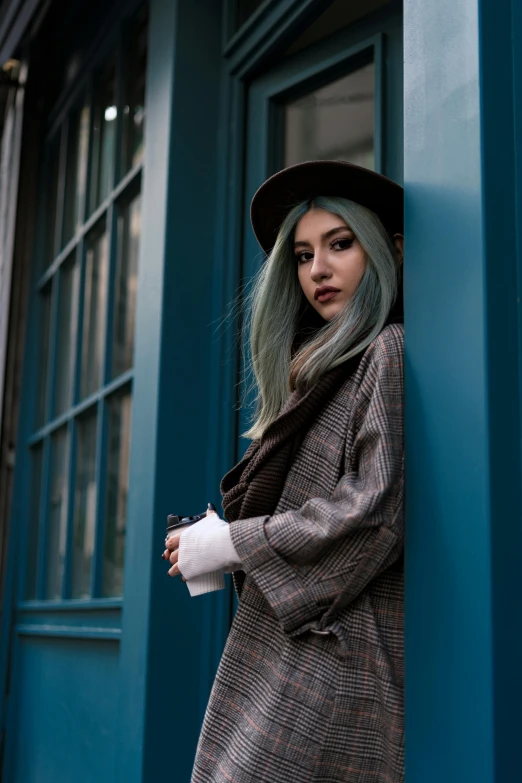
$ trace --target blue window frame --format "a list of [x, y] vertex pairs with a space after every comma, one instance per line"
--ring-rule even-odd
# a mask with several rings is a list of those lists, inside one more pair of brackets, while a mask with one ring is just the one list
[[123, 564], [132, 400], [133, 354], [139, 243], [141, 230], [141, 184], [143, 165], [147, 23], [144, 11], [125, 23], [116, 46], [88, 71], [50, 123], [50, 129], [44, 145], [44, 167], [41, 180], [40, 224], [35, 263], [39, 273], [32, 295], [31, 307], [37, 312], [38, 372], [33, 408], [33, 425], [28, 436], [31, 467], [31, 544], [36, 570], [28, 563], [21, 598], [31, 601], [91, 600], [121, 597], [123, 589]]

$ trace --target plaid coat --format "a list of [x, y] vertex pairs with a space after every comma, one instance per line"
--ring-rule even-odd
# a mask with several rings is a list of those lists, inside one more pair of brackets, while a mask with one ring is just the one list
[[246, 571], [240, 602], [216, 678], [199, 742], [192, 781], [198, 783], [403, 783], [403, 724], [403, 325], [389, 324], [363, 354], [357, 368], [323, 406], [291, 460], [275, 513], [231, 522], [231, 536]]

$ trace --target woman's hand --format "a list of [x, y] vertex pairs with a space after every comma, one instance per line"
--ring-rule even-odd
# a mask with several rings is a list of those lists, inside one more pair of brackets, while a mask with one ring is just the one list
[[165, 544], [166, 548], [163, 554], [163, 560], [169, 560], [172, 565], [168, 572], [169, 576], [173, 577], [181, 574], [178, 566], [179, 550], [179, 544], [182, 531], [178, 532], [166, 540]]
[[[172, 565], [168, 572], [169, 576], [173, 577], [181, 574], [183, 582], [187, 580], [182, 576], [178, 565], [179, 553], [179, 545], [182, 533], [187, 529], [183, 528], [180, 532], [173, 535], [165, 541], [166, 548], [162, 556], [164, 560], [169, 560]], [[214, 505], [209, 503], [209, 507], [206, 513], [207, 516], [216, 513]]]

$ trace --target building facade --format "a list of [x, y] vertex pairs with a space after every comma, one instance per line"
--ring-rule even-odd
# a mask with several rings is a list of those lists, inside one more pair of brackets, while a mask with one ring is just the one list
[[405, 260], [407, 487], [406, 606], [406, 783], [511, 783], [516, 778], [522, 625], [520, 298], [522, 10], [515, 0], [219, 0], [4, 0], [0, 5], [0, 519], [1, 609], [0, 670], [1, 778], [5, 783], [188, 782], [206, 700], [234, 612], [233, 588], [191, 600], [183, 583], [169, 579], [160, 557], [168, 513], [197, 513], [218, 498], [219, 479], [243, 452], [250, 397], [241, 394], [240, 308], [235, 308], [262, 259], [249, 225], [248, 204], [263, 179], [285, 165], [316, 158], [345, 159], [371, 167], [405, 184]]

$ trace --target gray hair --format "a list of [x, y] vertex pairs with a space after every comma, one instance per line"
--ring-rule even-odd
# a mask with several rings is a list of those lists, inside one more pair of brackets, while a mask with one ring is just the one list
[[[318, 197], [293, 207], [282, 224], [273, 249], [254, 280], [247, 302], [250, 306], [247, 321], [250, 337], [250, 356], [248, 360], [250, 376], [257, 393], [257, 408], [252, 425], [243, 436], [258, 439], [279, 413], [293, 388], [308, 388], [327, 372], [363, 351], [382, 330], [397, 294], [398, 268], [392, 241], [375, 213], [352, 201], [337, 197]], [[293, 238], [298, 221], [311, 208], [324, 209], [342, 218], [355, 234], [367, 257], [366, 269], [353, 297], [339, 313], [308, 336], [303, 345], [295, 349], [296, 332], [304, 312], [312, 309], [304, 296], [298, 278], [293, 246]]]

